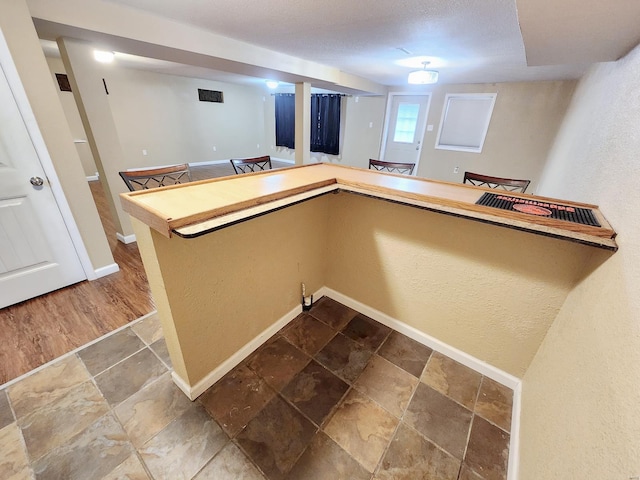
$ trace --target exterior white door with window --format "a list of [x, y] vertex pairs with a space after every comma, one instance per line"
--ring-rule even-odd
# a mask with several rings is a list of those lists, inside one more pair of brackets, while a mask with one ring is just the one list
[[[3, 54], [0, 65], [0, 308], [22, 301], [83, 280], [86, 276], [40, 161], [31, 134], [40, 133], [26, 101], [26, 96], [18, 79], [13, 65], [8, 65], [7, 57]], [[20, 110], [16, 99], [19, 94], [22, 98]]]
[[[418, 163], [420, 157], [429, 109], [431, 95], [399, 94], [390, 93], [389, 97], [381, 155], [381, 159], [389, 162]], [[417, 165], [412, 174], [417, 174]]]

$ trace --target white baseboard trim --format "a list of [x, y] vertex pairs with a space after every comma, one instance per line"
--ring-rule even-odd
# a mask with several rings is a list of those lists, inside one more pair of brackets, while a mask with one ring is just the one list
[[512, 390], [514, 391], [512, 413], [510, 436], [509, 458], [507, 474], [507, 480], [518, 480], [519, 468], [520, 425], [522, 389], [522, 381]]
[[289, 164], [295, 164], [295, 160], [279, 158], [277, 157], [271, 156], [271, 160], [273, 161], [273, 160]]
[[441, 341], [413, 327], [393, 318], [388, 315], [325, 286], [324, 294], [341, 303], [362, 313], [399, 332], [404, 334], [413, 339], [484, 375], [509, 388], [514, 389], [520, 384], [521, 380], [514, 376]]
[[94, 280], [115, 273], [119, 271], [119, 266], [115, 263], [108, 265], [94, 270], [95, 276], [96, 277], [89, 280]]
[[507, 480], [517, 480], [519, 461], [519, 439], [521, 404], [521, 397], [522, 381], [518, 378], [441, 341], [379, 311], [327, 287], [322, 287], [321, 293], [395, 330], [472, 369], [490, 378], [514, 391], [510, 437], [510, 453]]
[[96, 174], [97, 175], [87, 176], [86, 178], [88, 182], [94, 181], [98, 181], [99, 180], [99, 176]]
[[[274, 323], [251, 340], [192, 387], [173, 370], [172, 377], [176, 385], [192, 400], [194, 400], [251, 354], [267, 340], [296, 317], [302, 312], [302, 306], [298, 305], [279, 319]], [[321, 298], [320, 289], [318, 293], [314, 294], [314, 298]]]
[[120, 234], [122, 233], [117, 232], [116, 235], [117, 239], [121, 242], [125, 244], [128, 244], [136, 242], [136, 239], [135, 234], [125, 235], [127, 236]]
[[229, 164], [230, 166], [230, 159], [223, 159], [221, 160], [216, 160], [197, 162], [189, 162], [189, 166], [203, 166], [212, 165], [225, 164]]

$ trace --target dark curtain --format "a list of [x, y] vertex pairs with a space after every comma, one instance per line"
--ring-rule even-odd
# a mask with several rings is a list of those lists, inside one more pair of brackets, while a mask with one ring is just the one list
[[286, 147], [291, 149], [295, 148], [295, 94], [276, 94], [275, 99], [275, 119], [276, 141], [276, 145]]
[[313, 152], [320, 152], [332, 155], [339, 155], [340, 129], [341, 103], [341, 95], [312, 94], [311, 99], [311, 145], [310, 150]]

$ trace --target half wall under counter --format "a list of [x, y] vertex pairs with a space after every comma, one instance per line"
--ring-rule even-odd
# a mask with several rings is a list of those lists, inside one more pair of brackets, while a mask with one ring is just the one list
[[204, 181], [123, 195], [123, 206], [134, 218], [134, 228], [174, 366], [174, 380], [191, 398], [195, 398], [300, 312], [300, 283], [305, 282], [308, 292], [324, 293], [353, 307], [431, 346], [446, 345], [472, 361], [518, 379], [524, 373], [569, 291], [616, 250], [615, 235], [597, 207], [524, 195], [513, 195], [525, 202], [550, 203], [593, 210], [600, 227], [571, 225], [567, 222], [475, 205], [487, 189], [321, 164]]

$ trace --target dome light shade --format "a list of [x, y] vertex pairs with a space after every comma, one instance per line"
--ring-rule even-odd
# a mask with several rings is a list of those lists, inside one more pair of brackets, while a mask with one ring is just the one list
[[266, 84], [269, 89], [275, 89], [279, 86], [279, 82], [278, 81], [268, 80], [267, 79]]
[[416, 84], [420, 85], [429, 84], [435, 84], [438, 80], [439, 72], [434, 70], [427, 70], [427, 66], [431, 63], [427, 61], [422, 62], [423, 68], [424, 69], [415, 71], [409, 73], [408, 80], [408, 84]]
[[438, 71], [432, 70], [428, 70], [424, 69], [415, 71], [409, 73], [408, 80], [408, 84], [417, 84], [421, 85], [428, 84], [433, 84], [437, 83], [439, 74]]

